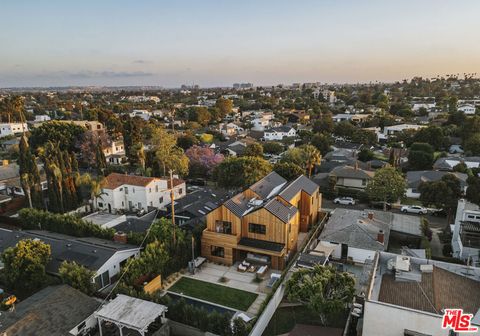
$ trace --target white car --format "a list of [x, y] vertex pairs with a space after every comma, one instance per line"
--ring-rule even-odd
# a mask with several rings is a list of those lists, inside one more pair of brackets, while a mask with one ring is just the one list
[[420, 206], [412, 205], [413, 206], [408, 205], [410, 206], [402, 206], [401, 211], [405, 213], [413, 213], [423, 215], [428, 213], [428, 209]]
[[355, 205], [355, 200], [351, 197], [341, 197], [334, 199], [334, 203], [336, 204], [349, 205]]

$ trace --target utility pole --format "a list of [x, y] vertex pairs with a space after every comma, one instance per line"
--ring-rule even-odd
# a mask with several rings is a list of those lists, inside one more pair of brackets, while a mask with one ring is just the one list
[[176, 244], [176, 230], [175, 219], [174, 200], [174, 191], [173, 176], [173, 172], [174, 171], [170, 170], [170, 185], [171, 203], [172, 219], [173, 237], [173, 241], [174, 247]]

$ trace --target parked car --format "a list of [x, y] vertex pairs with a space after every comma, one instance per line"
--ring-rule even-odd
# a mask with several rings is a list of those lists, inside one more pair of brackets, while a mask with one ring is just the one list
[[390, 210], [392, 209], [392, 205], [390, 203], [381, 201], [374, 201], [370, 202], [370, 208], [382, 209], [383, 211], [384, 207], [384, 203], [385, 204], [385, 208], [386, 210]]
[[434, 216], [443, 217], [447, 217], [447, 212], [443, 209], [434, 209], [431, 211], [431, 215]]
[[350, 205], [355, 205], [355, 200], [351, 197], [338, 197], [340, 198], [335, 198], [334, 201], [335, 204]]
[[405, 213], [413, 213], [423, 215], [428, 213], [428, 209], [421, 206], [413, 205], [409, 205], [405, 206], [402, 206], [401, 211]]

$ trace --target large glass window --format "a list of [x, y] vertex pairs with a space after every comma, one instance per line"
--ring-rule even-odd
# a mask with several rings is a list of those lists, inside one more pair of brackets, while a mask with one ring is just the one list
[[218, 220], [216, 222], [216, 226], [215, 231], [218, 233], [228, 234], [232, 234], [232, 224], [231, 222]]
[[261, 234], [266, 234], [266, 226], [264, 225], [252, 223], [249, 223], [249, 231], [250, 233]]
[[211, 255], [214, 256], [224, 258], [224, 248], [222, 247], [215, 246], [211, 246]]

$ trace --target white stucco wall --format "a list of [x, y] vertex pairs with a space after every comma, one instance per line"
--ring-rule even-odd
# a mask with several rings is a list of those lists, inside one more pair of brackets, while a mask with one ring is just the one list
[[[420, 311], [401, 308], [395, 306], [374, 301], [367, 301], [365, 304], [363, 328], [363, 335], [374, 336], [403, 336], [406, 329], [428, 335], [443, 336], [448, 336], [450, 331], [442, 329], [442, 317], [440, 316]], [[476, 336], [480, 336], [480, 332], [468, 333], [468, 335]]]

